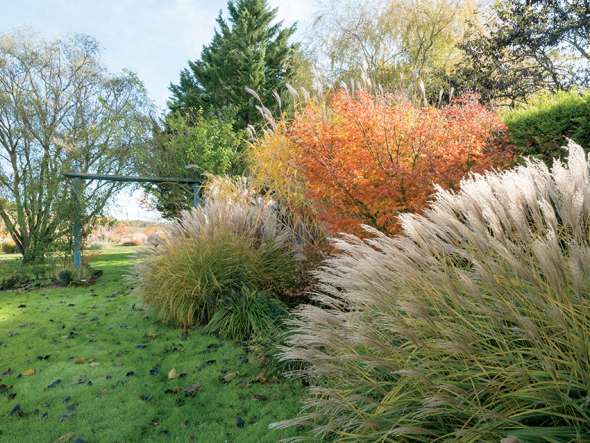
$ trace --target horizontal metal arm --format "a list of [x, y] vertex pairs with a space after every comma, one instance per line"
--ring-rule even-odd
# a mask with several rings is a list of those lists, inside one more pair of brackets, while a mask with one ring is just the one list
[[202, 180], [196, 179], [164, 177], [150, 177], [130, 176], [104, 175], [83, 173], [71, 172], [65, 172], [61, 175], [68, 178], [76, 178], [86, 180], [104, 180], [116, 182], [137, 182], [160, 183], [169, 183], [188, 184], [197, 185], [201, 184]]

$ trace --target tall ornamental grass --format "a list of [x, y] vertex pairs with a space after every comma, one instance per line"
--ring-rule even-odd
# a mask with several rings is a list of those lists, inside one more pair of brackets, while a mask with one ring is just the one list
[[281, 357], [306, 364], [297, 374], [309, 378], [310, 387], [300, 416], [275, 427], [309, 425], [315, 436], [341, 441], [452, 442], [590, 442], [590, 162], [580, 147], [570, 143], [567, 164], [556, 161], [550, 169], [538, 160], [504, 172], [490, 172], [463, 181], [458, 193], [438, 189], [431, 206], [421, 215], [402, 215], [402, 235], [392, 238], [368, 227], [371, 238], [363, 240], [349, 234], [333, 242], [340, 253], [327, 260], [317, 274], [318, 284], [313, 303], [299, 308], [293, 332]]
[[266, 291], [276, 297], [285, 296], [296, 284], [298, 269], [291, 233], [278, 219], [271, 202], [257, 197], [251, 193], [245, 183], [227, 180], [213, 179], [208, 186], [204, 205], [183, 214], [181, 218], [167, 225], [156, 243], [146, 248], [141, 264], [137, 267], [138, 285], [146, 303], [154, 308], [163, 320], [185, 326], [196, 324], [207, 324], [221, 304], [232, 294], [243, 289]]

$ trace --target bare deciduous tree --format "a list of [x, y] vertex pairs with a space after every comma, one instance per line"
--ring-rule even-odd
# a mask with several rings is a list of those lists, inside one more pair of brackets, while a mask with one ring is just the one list
[[[42, 259], [49, 247], [69, 229], [73, 209], [71, 185], [62, 178], [62, 172], [73, 169], [100, 174], [126, 174], [129, 170], [131, 152], [142, 144], [149, 133], [146, 116], [149, 106], [143, 85], [133, 73], [125, 72], [119, 75], [110, 75], [98, 61], [98, 47], [96, 41], [88, 36], [78, 35], [47, 43], [23, 32], [0, 36], [0, 216], [26, 262]], [[109, 198], [121, 185], [115, 183], [90, 181], [80, 185], [82, 207], [83, 221], [86, 224], [102, 212]]]

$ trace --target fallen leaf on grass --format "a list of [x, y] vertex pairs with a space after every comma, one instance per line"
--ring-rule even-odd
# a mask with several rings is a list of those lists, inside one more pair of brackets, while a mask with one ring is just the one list
[[57, 379], [55, 380], [46, 387], [48, 388], [54, 388], [60, 384], [61, 383], [61, 379]]
[[79, 378], [73, 383], [76, 384], [85, 384], [87, 383], [91, 385], [92, 383], [88, 378], [86, 375], [83, 374], [79, 376]]
[[201, 383], [197, 383], [184, 387], [177, 386], [172, 388], [165, 389], [167, 390], [163, 391], [167, 394], [177, 395], [178, 394], [184, 393], [186, 397], [194, 397], [197, 393], [202, 387]]
[[74, 436], [75, 435], [71, 432], [70, 432], [63, 435], [54, 441], [53, 443], [66, 443], [70, 441]]
[[21, 407], [20, 404], [16, 404], [10, 411], [8, 414], [8, 416], [16, 416], [20, 417], [24, 416], [24, 412]]
[[179, 386], [176, 387], [172, 388], [165, 389], [167, 390], [163, 391], [167, 394], [178, 394], [183, 391], [183, 388]]
[[5, 384], [0, 384], [0, 394], [3, 394], [9, 392], [12, 388], [14, 386]]
[[23, 376], [30, 376], [34, 375], [36, 371], [35, 370], [34, 368], [27, 368], [20, 374]]
[[257, 382], [263, 384], [267, 382], [267, 379], [265, 374], [261, 372], [262, 373], [257, 374], [255, 380]]
[[198, 383], [185, 387], [183, 391], [184, 391], [185, 395], [188, 396], [192, 397], [201, 389], [202, 385]]
[[168, 373], [168, 379], [176, 379], [177, 377], [177, 372], [175, 368], [172, 368]]
[[223, 383], [227, 384], [231, 382], [233, 380], [239, 375], [238, 372], [233, 371], [235, 372], [230, 372], [224, 375], [222, 378]]

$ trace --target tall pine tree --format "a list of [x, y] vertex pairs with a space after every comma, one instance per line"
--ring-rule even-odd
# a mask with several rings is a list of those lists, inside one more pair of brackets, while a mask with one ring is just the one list
[[277, 13], [277, 9], [270, 9], [266, 0], [230, 0], [228, 4], [229, 20], [224, 20], [220, 12], [217, 22], [218, 26], [211, 43], [203, 48], [200, 60], [190, 61], [188, 67], [181, 72], [179, 84], [169, 87], [173, 95], [168, 105], [172, 111], [200, 108], [207, 114], [222, 117], [232, 116], [236, 129], [242, 129], [251, 124], [255, 124], [261, 121], [260, 113], [256, 108], [257, 102], [246, 90], [247, 86], [258, 93], [266, 106], [272, 107], [274, 102], [273, 91], [281, 92], [295, 73], [298, 45], [289, 43], [289, 39], [295, 31], [295, 26], [283, 27], [282, 22], [274, 23]]

